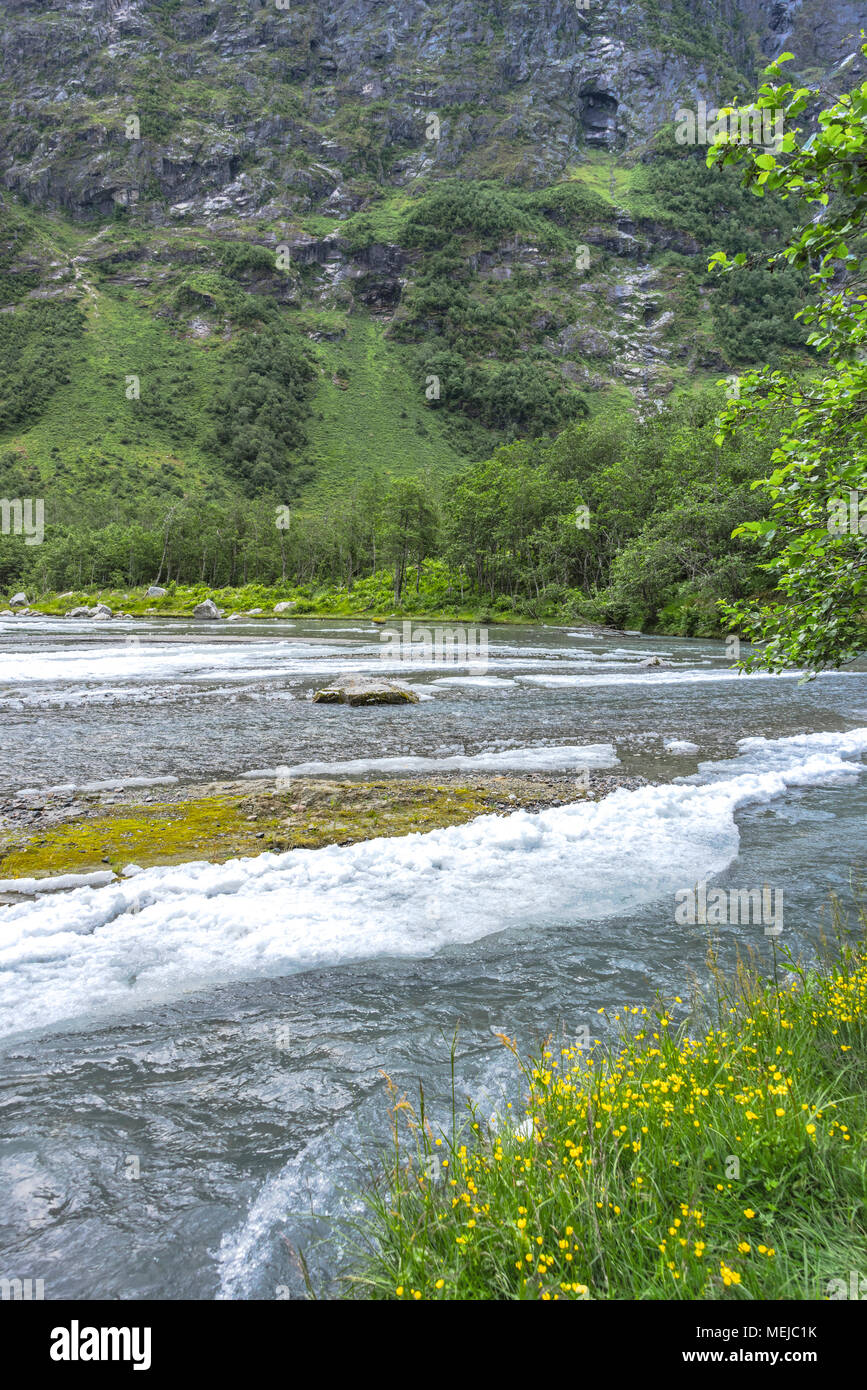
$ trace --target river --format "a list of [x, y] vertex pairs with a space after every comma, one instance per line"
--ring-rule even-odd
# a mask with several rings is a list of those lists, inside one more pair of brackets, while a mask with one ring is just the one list
[[[388, 1131], [386, 1075], [412, 1096], [422, 1079], [433, 1124], [449, 1123], [449, 1040], [457, 1027], [456, 1088], [495, 1110], [517, 1093], [512, 1059], [495, 1035], [503, 1030], [529, 1050], [551, 1031], [568, 1039], [605, 1036], [599, 1008], [681, 994], [704, 978], [708, 932], [714, 931], [725, 963], [749, 947], [766, 959], [772, 940], [756, 921], [684, 925], [675, 903], [694, 884], [782, 891], [786, 908], [780, 945], [809, 956], [827, 924], [830, 893], [849, 899], [851, 874], [864, 866], [867, 671], [853, 669], [815, 679], [737, 675], [721, 643], [539, 627], [491, 627], [483, 669], [446, 669], [423, 653], [410, 664], [383, 658], [383, 631], [365, 620], [214, 623], [0, 619], [0, 723], [4, 804], [35, 804], [48, 788], [63, 787], [72, 807], [83, 787], [117, 781], [324, 774], [385, 777], [414, 767], [575, 770], [607, 766], [650, 779], [648, 786], [533, 814], [523, 811], [417, 836], [210, 864], [144, 869], [109, 885], [14, 897], [0, 911], [0, 1275], [44, 1280], [46, 1298], [279, 1298], [304, 1296], [292, 1248], [304, 1247], [318, 1292], [334, 1295], [345, 1267], [359, 1188]], [[309, 694], [335, 672], [402, 675], [421, 696], [418, 705], [360, 709], [312, 704]]]

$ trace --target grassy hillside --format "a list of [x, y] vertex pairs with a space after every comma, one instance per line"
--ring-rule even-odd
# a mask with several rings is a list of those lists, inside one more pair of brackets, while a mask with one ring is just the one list
[[[554, 433], [583, 410], [594, 415], [618, 400], [661, 400], [766, 358], [803, 356], [802, 330], [791, 323], [800, 282], [756, 269], [719, 289], [704, 269], [713, 248], [759, 250], [778, 238], [775, 213], [745, 195], [733, 175], [707, 171], [701, 154], [659, 138], [643, 158], [619, 158], [609, 151], [587, 150], [557, 184], [529, 190], [492, 180], [416, 179], [405, 188], [384, 190], [341, 219], [309, 214], [292, 223], [263, 219], [250, 226], [229, 218], [217, 226], [150, 225], [123, 209], [97, 229], [39, 213], [6, 195], [0, 213], [0, 493], [46, 496], [50, 525], [146, 514], [182, 497], [311, 503], [339, 495], [370, 474], [444, 479], [511, 438]], [[289, 264], [278, 269], [276, 248], [289, 243]], [[442, 387], [438, 401], [424, 395], [433, 375]]]
[[[345, 319], [345, 337], [335, 342], [321, 342], [315, 350], [321, 373], [312, 405], [313, 415], [310, 425], [310, 452], [316, 468], [315, 479], [307, 491], [306, 500], [311, 501], [337, 494], [346, 486], [370, 474], [420, 474], [429, 478], [445, 478], [467, 461], [458, 436], [449, 437], [448, 423], [440, 413], [430, 409], [424, 397], [424, 380], [386, 338], [386, 324], [367, 315], [351, 315]], [[480, 451], [489, 451], [497, 436], [478, 431]]]
[[[216, 363], [211, 349], [175, 338], [167, 327], [130, 301], [97, 291], [80, 297], [86, 315], [84, 330], [66, 378], [59, 380], [39, 418], [4, 433], [0, 446], [22, 456], [39, 469], [47, 491], [81, 495], [108, 492], [119, 502], [193, 489], [219, 492], [221, 483], [197, 441], [196, 425], [203, 422], [207, 399], [213, 388]], [[127, 399], [127, 376], [139, 377], [141, 399]]]

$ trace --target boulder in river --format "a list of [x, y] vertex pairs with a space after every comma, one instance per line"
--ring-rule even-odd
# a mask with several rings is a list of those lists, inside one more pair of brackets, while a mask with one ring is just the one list
[[28, 600], [26, 594], [20, 591], [9, 600], [10, 607], [14, 608], [19, 606], [24, 607], [28, 607]]
[[338, 678], [328, 686], [314, 693], [313, 702], [340, 703], [353, 706], [376, 705], [380, 704], [393, 705], [418, 702], [419, 695], [398, 681], [350, 675]]
[[213, 600], [209, 598], [196, 606], [193, 611], [193, 617], [197, 619], [218, 619], [220, 616], [220, 612]]

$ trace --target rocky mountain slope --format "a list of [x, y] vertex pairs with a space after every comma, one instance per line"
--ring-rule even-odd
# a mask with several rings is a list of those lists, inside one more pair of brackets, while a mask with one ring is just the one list
[[[780, 214], [744, 197], [733, 178], [706, 171], [702, 151], [676, 145], [670, 132], [677, 107], [749, 98], [764, 61], [787, 49], [806, 84], [835, 87], [834, 70], [856, 47], [867, 4], [843, 0], [466, 0], [456, 3], [269, 0], [7, 0], [0, 16], [0, 300], [0, 449], [4, 488], [64, 490], [70, 507], [109, 490], [124, 505], [197, 487], [225, 495], [337, 490], [372, 468], [446, 473], [504, 438], [553, 430], [574, 415], [622, 397], [646, 404], [766, 357], [804, 353], [791, 321], [800, 285], [757, 275], [737, 291], [716, 288], [705, 273], [706, 253], [720, 245], [759, 249], [777, 234]], [[845, 69], [845, 86], [861, 71], [859, 57]]]

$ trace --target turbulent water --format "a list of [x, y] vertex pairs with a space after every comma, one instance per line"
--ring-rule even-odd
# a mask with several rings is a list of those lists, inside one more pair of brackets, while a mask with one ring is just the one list
[[[396, 773], [444, 768], [575, 771], [609, 767], [650, 778], [653, 785], [535, 814], [522, 812], [401, 839], [143, 871], [114, 883], [32, 895], [0, 908], [0, 1276], [45, 1279], [46, 1297], [286, 1297], [302, 1293], [292, 1247], [304, 1246], [318, 1287], [328, 1293], [346, 1260], [346, 1220], [387, 1127], [385, 1074], [411, 1092], [422, 1079], [433, 1123], [449, 1121], [448, 1042], [458, 1025], [457, 1088], [495, 1109], [516, 1084], [497, 1031], [530, 1048], [549, 1031], [600, 1036], [599, 1007], [687, 990], [703, 974], [708, 932], [717, 931], [724, 960], [747, 946], [768, 952], [762, 924], [679, 925], [675, 896], [697, 883], [784, 892], [783, 944], [809, 954], [826, 919], [829, 893], [848, 896], [851, 873], [863, 864], [867, 672], [852, 670], [802, 685], [796, 677], [738, 677], [718, 643], [544, 629], [492, 629], [486, 669], [448, 669], [429, 658], [402, 665], [371, 623], [112, 624], [21, 618], [0, 623], [0, 719], [6, 805], [62, 786], [70, 800], [92, 784], [259, 775]], [[357, 709], [312, 704], [308, 696], [324, 679], [348, 670], [402, 675], [422, 697], [416, 706]]]

